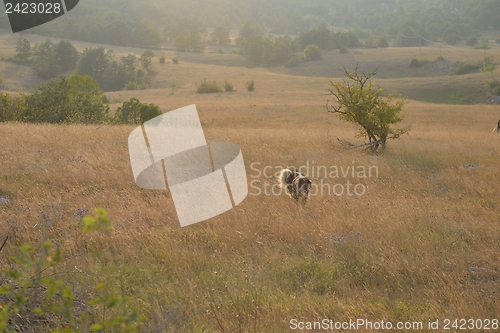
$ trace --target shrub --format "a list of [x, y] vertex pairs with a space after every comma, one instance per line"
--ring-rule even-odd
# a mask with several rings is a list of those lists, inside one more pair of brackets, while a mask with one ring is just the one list
[[466, 74], [472, 72], [479, 71], [481, 67], [481, 64], [474, 64], [470, 62], [459, 62], [457, 66], [451, 73], [451, 74], [458, 75]]
[[420, 62], [417, 60], [419, 59], [413, 58], [410, 63], [409, 67], [413, 68], [418, 67], [420, 66]]
[[144, 77], [146, 74], [144, 70], [142, 69], [138, 69], [137, 72], [137, 77]]
[[385, 48], [389, 47], [389, 43], [387, 38], [386, 37], [382, 37], [378, 39], [378, 44], [377, 46], [381, 48]]
[[159, 56], [159, 61], [161, 64], [165, 64], [165, 60], [166, 60], [165, 56], [161, 56], [160, 58]]
[[305, 60], [310, 61], [314, 60], [318, 60], [322, 59], [321, 51], [319, 47], [317, 45], [313, 44], [308, 44], [304, 50], [304, 54]]
[[470, 37], [468, 40], [467, 38], [466, 45], [471, 46], [476, 46], [478, 43], [478, 41], [476, 37]]
[[300, 62], [300, 57], [296, 55], [295, 54], [292, 58], [287, 61], [284, 66], [288, 68], [292, 67], [296, 67], [299, 66]]
[[443, 61], [446, 59], [441, 55], [437, 57], [436, 60], [437, 61]]
[[423, 66], [429, 63], [430, 61], [426, 59], [424, 59], [419, 61], [419, 60], [415, 58], [414, 57], [410, 63], [409, 67], [413, 68]]
[[486, 64], [481, 67], [481, 72], [493, 72], [496, 68], [497, 67], [493, 64]]
[[222, 83], [222, 86], [226, 92], [233, 91], [233, 85], [230, 81], [226, 80], [225, 79]]
[[141, 124], [162, 114], [160, 109], [157, 105], [151, 104], [142, 104], [140, 108], [140, 116]]
[[149, 88], [149, 85], [145, 82], [139, 80], [135, 80], [133, 81], [129, 81], [125, 86], [123, 89], [124, 90], [145, 90]]
[[487, 81], [485, 83], [485, 87], [488, 88], [493, 95], [500, 96], [500, 81], [497, 79], [489, 81]]
[[489, 43], [487, 39], [483, 39], [481, 43], [474, 48], [476, 49], [490, 49]]
[[496, 38], [496, 40], [495, 40], [497, 44], [500, 44], [500, 38]]
[[254, 80], [250, 80], [252, 81], [248, 81], [246, 84], [246, 87], [249, 92], [251, 92], [255, 90], [255, 84]]
[[205, 78], [198, 84], [197, 93], [214, 93], [221, 92], [222, 90], [220, 85], [215, 81], [209, 81]]
[[158, 106], [151, 104], [147, 104], [141, 103], [137, 98], [133, 97], [128, 101], [124, 102], [123, 105], [118, 108], [114, 116], [113, 120], [115, 124], [141, 124], [162, 114]]
[[347, 47], [344, 46], [340, 47], [340, 51], [339, 49], [340, 53], [341, 53], [345, 54], [349, 52]]
[[43, 84], [38, 87], [37, 91], [30, 95], [20, 97], [25, 100], [26, 106], [24, 109], [18, 110], [20, 119], [27, 122], [46, 123], [102, 123], [107, 121], [109, 108], [102, 103], [102, 92], [94, 79], [87, 75], [80, 75], [75, 72], [69, 77], [62, 76], [57, 80], [47, 84]]
[[[9, 258], [9, 262], [4, 265], [2, 283], [0, 290], [2, 301], [2, 309], [0, 317], [0, 324], [1, 332], [80, 332], [97, 331], [102, 332], [110, 328], [115, 332], [141, 332], [146, 317], [139, 314], [138, 310], [131, 308], [119, 276], [104, 275], [101, 283], [94, 287], [96, 297], [82, 300], [80, 294], [74, 294], [80, 288], [73, 283], [68, 283], [63, 279], [72, 273], [64, 268], [65, 262], [70, 256], [65, 258], [59, 246], [54, 246], [55, 242], [44, 237], [37, 247], [25, 244], [15, 248], [19, 253]], [[93, 216], [82, 217], [80, 223], [84, 234], [91, 232], [99, 231], [108, 233], [112, 227], [106, 209], [96, 209]], [[113, 286], [117, 281], [120, 286], [121, 292], [115, 292]], [[48, 217], [50, 223], [55, 219]]]
[[391, 96], [395, 98], [403, 98], [404, 96], [399, 92], [395, 90], [391, 92], [390, 95]]
[[174, 64], [178, 64], [179, 62], [178, 58], [177, 57], [173, 57], [175, 58], [172, 58], [172, 60]]

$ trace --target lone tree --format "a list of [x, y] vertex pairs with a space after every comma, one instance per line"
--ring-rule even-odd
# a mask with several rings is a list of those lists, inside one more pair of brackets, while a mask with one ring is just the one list
[[370, 78], [377, 73], [373, 72], [367, 74], [363, 73], [358, 73], [357, 65], [355, 70], [351, 72], [344, 68], [348, 81], [338, 82], [329, 81], [332, 88], [328, 89], [334, 97], [338, 105], [330, 105], [327, 100], [326, 108], [329, 113], [338, 114], [343, 121], [359, 125], [358, 137], [368, 137], [369, 143], [357, 147], [366, 146], [376, 151], [379, 147], [385, 148], [387, 139], [394, 139], [398, 138], [409, 130], [401, 128], [394, 129], [389, 126], [400, 122], [403, 118], [401, 111], [407, 97], [392, 104], [393, 98], [391, 95], [384, 99], [380, 96], [383, 92], [383, 88], [374, 91]]

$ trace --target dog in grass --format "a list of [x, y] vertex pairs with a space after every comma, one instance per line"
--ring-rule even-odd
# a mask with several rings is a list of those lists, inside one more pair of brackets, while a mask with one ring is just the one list
[[279, 175], [278, 180], [279, 184], [281, 188], [285, 188], [288, 195], [290, 195], [297, 203], [302, 197], [304, 204], [308, 200], [312, 183], [307, 177], [299, 172], [294, 168], [290, 168], [288, 169], [282, 169]]

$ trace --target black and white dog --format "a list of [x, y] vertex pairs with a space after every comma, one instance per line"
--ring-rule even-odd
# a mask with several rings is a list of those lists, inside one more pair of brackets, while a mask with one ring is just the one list
[[285, 188], [288, 194], [297, 201], [302, 197], [305, 203], [309, 197], [312, 182], [304, 175], [299, 172], [294, 168], [288, 169], [282, 169], [279, 175], [278, 181], [281, 188]]

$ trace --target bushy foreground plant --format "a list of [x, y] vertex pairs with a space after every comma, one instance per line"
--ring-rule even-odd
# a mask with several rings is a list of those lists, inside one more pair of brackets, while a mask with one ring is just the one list
[[[24, 244], [17, 248], [18, 254], [11, 257], [9, 267], [4, 269], [1, 276], [0, 299], [2, 303], [0, 310], [0, 332], [10, 333], [19, 332], [45, 332], [49, 331], [54, 333], [87, 332], [140, 332], [146, 316], [141, 316], [136, 309], [130, 309], [124, 292], [120, 293], [113, 292], [111, 287], [116, 283], [116, 279], [109, 276], [103, 276], [103, 282], [94, 287], [99, 296], [88, 300], [77, 298], [72, 287], [62, 279], [63, 273], [58, 267], [66, 260], [60, 248], [47, 239], [42, 239], [41, 245], [35, 246], [28, 244]], [[81, 225], [84, 234], [101, 231], [106, 233], [110, 231], [110, 221], [107, 211], [103, 209], [95, 209], [93, 215], [82, 218]], [[3, 242], [2, 249], [7, 240]]]

